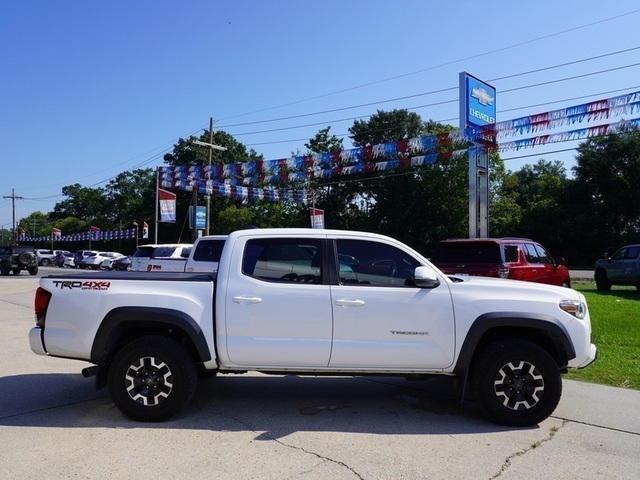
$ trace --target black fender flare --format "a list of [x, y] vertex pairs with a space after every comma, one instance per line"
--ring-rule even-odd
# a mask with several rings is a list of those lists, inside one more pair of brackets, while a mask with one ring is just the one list
[[454, 373], [466, 375], [478, 346], [485, 335], [494, 329], [503, 329], [512, 330], [516, 335], [518, 331], [533, 331], [545, 337], [551, 344], [559, 356], [560, 367], [566, 366], [566, 362], [576, 356], [575, 348], [565, 327], [555, 318], [549, 315], [539, 314], [531, 314], [519, 312], [496, 312], [484, 314], [477, 318], [469, 330], [464, 341], [454, 369]]
[[205, 362], [213, 359], [203, 332], [195, 320], [184, 312], [172, 309], [152, 307], [118, 307], [109, 312], [102, 321], [96, 333], [91, 350], [91, 362], [100, 365], [104, 360], [105, 354], [110, 351], [117, 339], [128, 329], [133, 327], [137, 329], [148, 327], [150, 332], [162, 325], [179, 329], [187, 335], [195, 347], [199, 360]]

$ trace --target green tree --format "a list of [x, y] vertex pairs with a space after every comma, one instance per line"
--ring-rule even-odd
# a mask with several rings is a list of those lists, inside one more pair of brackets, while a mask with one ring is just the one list
[[35, 237], [51, 235], [53, 226], [44, 212], [36, 211], [21, 219], [17, 225], [18, 233], [22, 230], [24, 230], [26, 235]]
[[[366, 179], [367, 175], [361, 177], [362, 183], [357, 184], [354, 199], [364, 205], [366, 220], [363, 224], [365, 229], [380, 232], [402, 240], [420, 251], [428, 254], [437, 242], [443, 238], [465, 235], [468, 230], [468, 161], [466, 156], [444, 156], [436, 163], [419, 167], [408, 167], [389, 172], [376, 173], [373, 178]], [[356, 121], [350, 130], [355, 146], [368, 146], [427, 135], [445, 134], [454, 128], [433, 121], [423, 122], [417, 114], [402, 109], [389, 112], [379, 111], [367, 121]], [[444, 154], [457, 149], [464, 149], [467, 145], [463, 143], [452, 143], [442, 147], [438, 153]]]
[[[419, 115], [404, 109], [400, 110], [387, 111], [379, 110], [367, 120], [356, 120], [353, 125], [349, 130], [354, 145], [359, 146], [373, 145], [396, 141], [406, 138], [412, 138], [420, 136], [426, 132], [426, 125], [422, 121]], [[434, 122], [430, 127], [429, 131], [434, 133], [442, 127]]]
[[489, 180], [490, 196], [489, 200], [490, 208], [490, 235], [494, 237], [511, 236], [519, 229], [519, 225], [522, 219], [522, 207], [518, 204], [519, 194], [517, 189], [518, 181], [517, 177], [505, 168], [504, 161], [500, 158], [499, 153], [495, 152], [490, 154], [489, 165], [490, 172]]
[[111, 206], [109, 228], [118, 228], [122, 221], [123, 226], [129, 227], [135, 220], [141, 225], [144, 220], [150, 224], [155, 215], [155, 186], [156, 174], [151, 168], [122, 172], [108, 183], [105, 189], [105, 199]]
[[594, 251], [599, 253], [606, 249], [610, 250], [623, 244], [640, 241], [640, 202], [638, 202], [638, 185], [640, 185], [640, 132], [636, 130], [628, 130], [622, 132], [590, 139], [580, 145], [576, 159], [576, 165], [573, 169], [576, 185], [575, 194], [583, 204], [583, 210], [589, 212], [590, 219], [585, 219], [582, 231], [589, 231], [597, 240], [593, 246]]
[[343, 140], [330, 133], [331, 126], [322, 129], [307, 143], [305, 143], [305, 147], [308, 149], [308, 153], [320, 153], [338, 151], [343, 150]]
[[77, 183], [73, 185], [62, 187], [62, 193], [67, 199], [55, 204], [53, 212], [48, 216], [54, 221], [66, 217], [75, 217], [83, 220], [89, 223], [107, 223], [112, 215], [112, 207], [105, 200], [105, 188], [98, 188], [84, 187]]

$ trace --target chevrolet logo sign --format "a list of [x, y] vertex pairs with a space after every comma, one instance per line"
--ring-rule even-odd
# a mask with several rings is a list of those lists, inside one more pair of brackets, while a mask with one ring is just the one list
[[484, 106], [489, 106], [493, 105], [494, 97], [488, 94], [484, 88], [478, 87], [473, 87], [472, 90], [471, 97], [477, 99], [480, 104]]

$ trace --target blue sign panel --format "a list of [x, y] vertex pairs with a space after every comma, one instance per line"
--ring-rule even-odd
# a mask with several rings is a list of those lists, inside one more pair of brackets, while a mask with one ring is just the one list
[[196, 229], [205, 229], [206, 227], [206, 207], [204, 206], [197, 206], [196, 209], [195, 217], [195, 221]]
[[480, 127], [496, 123], [496, 101], [495, 103], [496, 92], [495, 88], [467, 74], [466, 79], [466, 94], [467, 106], [466, 121], [467, 125]]
[[206, 206], [197, 206], [194, 215], [194, 207], [189, 205], [189, 227], [194, 230], [194, 224], [196, 230], [201, 230], [206, 228]]

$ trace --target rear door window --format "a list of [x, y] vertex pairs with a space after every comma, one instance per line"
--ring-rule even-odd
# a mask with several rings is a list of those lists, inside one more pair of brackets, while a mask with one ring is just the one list
[[265, 281], [274, 282], [305, 283], [318, 284], [322, 283], [322, 255], [320, 241], [316, 239], [296, 239], [262, 238], [248, 241], [244, 250], [242, 269], [243, 274]]

